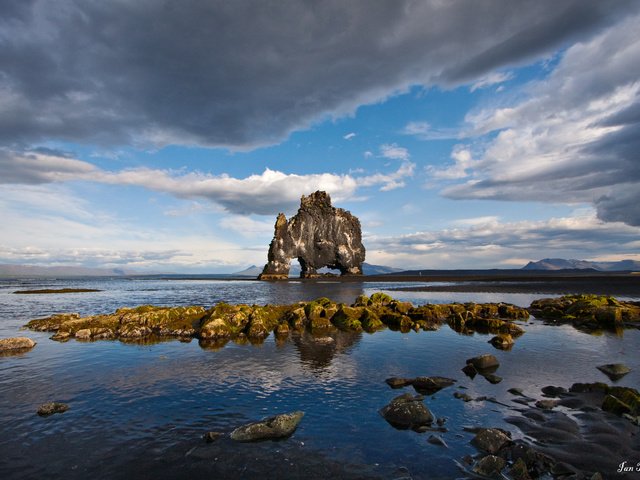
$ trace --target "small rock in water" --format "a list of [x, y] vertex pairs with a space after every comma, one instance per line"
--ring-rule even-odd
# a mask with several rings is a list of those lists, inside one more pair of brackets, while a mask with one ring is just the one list
[[479, 356], [471, 358], [466, 361], [467, 364], [471, 364], [475, 369], [480, 371], [482, 370], [497, 369], [499, 366], [499, 362], [495, 356], [491, 354], [484, 354]]
[[473, 471], [480, 475], [487, 476], [492, 476], [500, 473], [503, 468], [505, 467], [506, 463], [504, 459], [500, 457], [492, 455], [489, 455], [484, 457], [474, 466]]
[[509, 334], [500, 334], [493, 337], [489, 342], [496, 348], [502, 350], [509, 350], [513, 347], [514, 343], [513, 337]]
[[27, 337], [14, 337], [12, 338], [0, 339], [0, 353], [8, 353], [6, 354], [19, 353], [33, 348], [37, 343], [31, 339]]
[[248, 442], [262, 440], [284, 438], [290, 436], [296, 429], [304, 414], [301, 410], [290, 413], [277, 415], [265, 418], [260, 421], [251, 423], [237, 428], [230, 435], [231, 439], [241, 442]]
[[563, 388], [564, 387], [551, 386], [546, 386], [541, 389], [541, 392], [542, 390], [544, 396], [551, 397], [557, 397], [560, 395], [565, 394], [567, 393], [567, 389]]
[[220, 433], [222, 432], [216, 432], [210, 431], [212, 432], [208, 432], [203, 435], [204, 440], [208, 443], [211, 443], [215, 441], [224, 434]]
[[434, 419], [432, 414], [423, 402], [423, 397], [419, 395], [415, 397], [408, 393], [394, 398], [391, 402], [380, 410], [380, 413], [386, 421], [394, 427], [400, 429], [418, 429], [424, 426], [428, 426], [433, 423]]
[[461, 369], [469, 378], [473, 379], [478, 373], [478, 372], [475, 367], [471, 364], [467, 364], [466, 366]]
[[444, 440], [441, 437], [437, 435], [430, 435], [427, 440], [430, 443], [436, 445], [442, 446], [446, 448], [448, 448], [448, 446]]
[[444, 377], [433, 376], [435, 377], [418, 377], [412, 380], [412, 384], [414, 388], [418, 393], [430, 395], [442, 389], [452, 385], [456, 382], [456, 380]]
[[523, 391], [522, 389], [518, 388], [511, 388], [507, 390], [507, 391], [513, 395], [520, 396], [524, 396]]
[[473, 400], [473, 398], [469, 395], [465, 393], [458, 392], [454, 392], [453, 396], [458, 399], [462, 399], [465, 402], [469, 402]]
[[550, 410], [554, 408], [558, 405], [558, 400], [546, 399], [542, 399], [544, 400], [538, 400], [535, 404], [535, 406], [541, 409], [548, 410]]
[[510, 437], [503, 431], [499, 429], [491, 428], [486, 429], [484, 428], [479, 430], [475, 437], [471, 442], [475, 447], [490, 454], [494, 454], [511, 442]]
[[37, 414], [41, 416], [48, 416], [57, 413], [62, 413], [68, 410], [69, 408], [68, 404], [57, 402], [50, 402], [40, 406], [37, 411]]
[[400, 377], [390, 377], [392, 378], [387, 378], [385, 381], [390, 387], [395, 389], [404, 387], [412, 384], [413, 383], [413, 379], [409, 379]]
[[632, 370], [623, 364], [618, 363], [616, 364], [608, 364], [599, 366], [596, 368], [609, 377], [612, 381], [616, 381], [620, 379], [630, 372]]
[[492, 374], [488, 374], [484, 375], [485, 379], [489, 382], [493, 384], [497, 384], [501, 382], [502, 381], [502, 377], [499, 376], [491, 373]]

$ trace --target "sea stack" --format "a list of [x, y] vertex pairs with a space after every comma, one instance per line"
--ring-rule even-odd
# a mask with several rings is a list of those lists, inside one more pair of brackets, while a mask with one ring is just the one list
[[291, 259], [297, 258], [301, 266], [301, 278], [313, 278], [318, 276], [317, 270], [323, 267], [340, 270], [341, 275], [362, 275], [362, 264], [365, 259], [365, 250], [361, 240], [361, 226], [359, 220], [348, 211], [333, 207], [330, 196], [325, 191], [317, 191], [307, 196], [302, 196], [300, 207], [296, 215], [288, 220], [282, 212], [276, 218], [274, 238], [271, 242], [268, 254], [268, 261], [258, 278], [264, 280], [288, 279]]

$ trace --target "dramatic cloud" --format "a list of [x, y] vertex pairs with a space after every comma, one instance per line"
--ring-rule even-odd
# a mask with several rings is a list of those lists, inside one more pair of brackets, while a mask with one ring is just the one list
[[497, 0], [480, 2], [391, 0], [374, 2], [361, 0], [320, 2], [239, 0], [231, 2], [205, 0], [112, 2], [96, 0], [33, 0], [0, 4], [0, 141], [7, 145], [32, 145], [48, 139], [85, 143], [152, 145], [182, 144], [246, 148], [275, 143], [289, 134], [329, 115], [337, 116], [352, 112], [360, 105], [376, 102], [416, 84], [449, 86], [476, 81], [507, 65], [522, 63], [588, 36], [639, 6], [636, 1], [558, 0], [506, 2]]
[[481, 268], [491, 268], [499, 264], [522, 266], [527, 262], [522, 259], [535, 260], [545, 257], [557, 256], [574, 259], [577, 254], [591, 259], [615, 254], [623, 258], [634, 256], [640, 247], [640, 229], [620, 223], [606, 223], [596, 218], [592, 211], [578, 216], [552, 219], [545, 221], [500, 222], [496, 217], [485, 217], [460, 220], [454, 223], [454, 228], [439, 231], [421, 232], [393, 237], [366, 237], [369, 261], [384, 261], [388, 264], [428, 268], [464, 268], [473, 263]]
[[442, 193], [451, 198], [467, 198], [521, 201], [525, 200], [570, 203], [591, 203], [596, 207], [600, 220], [619, 221], [640, 226], [640, 38], [637, 34], [640, 23], [640, 16], [634, 16], [587, 42], [577, 43], [566, 51], [557, 67], [547, 79], [530, 85], [525, 92], [529, 98], [510, 106], [484, 109], [468, 114], [467, 120], [471, 126], [471, 134], [477, 135], [498, 132], [474, 160], [453, 157], [456, 163], [446, 170], [432, 169], [431, 174], [436, 178], [467, 178], [467, 182], [446, 188]]
[[[100, 169], [90, 163], [78, 160], [50, 151], [46, 153], [0, 150], [0, 170], [4, 172], [0, 184], [42, 184], [75, 181], [83, 181], [107, 184], [136, 186], [186, 199], [205, 199], [220, 206], [228, 212], [241, 215], [272, 215], [280, 211], [291, 212], [298, 207], [301, 195], [317, 190], [324, 190], [330, 193], [336, 202], [353, 197], [358, 188], [377, 187], [383, 192], [404, 186], [403, 179], [413, 175], [415, 165], [408, 161], [409, 153], [405, 148], [385, 145], [382, 150], [388, 158], [401, 159], [401, 164], [395, 171], [358, 176], [347, 174], [320, 173], [300, 175], [265, 169], [262, 174], [256, 174], [243, 178], [234, 178], [228, 175], [213, 175], [195, 172], [187, 173], [145, 168], [129, 169], [114, 172]], [[172, 210], [165, 212], [170, 216], [178, 216], [187, 212]], [[190, 209], [202, 207], [191, 205]]]

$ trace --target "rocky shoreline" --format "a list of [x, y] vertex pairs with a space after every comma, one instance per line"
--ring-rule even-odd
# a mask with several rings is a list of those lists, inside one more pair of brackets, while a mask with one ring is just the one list
[[201, 306], [174, 307], [142, 306], [134, 308], [122, 308], [111, 314], [82, 317], [75, 313], [64, 313], [30, 321], [26, 327], [32, 330], [54, 332], [53, 340], [64, 341], [73, 338], [80, 340], [118, 339], [125, 341], [155, 337], [164, 337], [185, 339], [198, 338], [201, 342], [218, 343], [238, 338], [259, 344], [273, 332], [277, 338], [287, 337], [291, 331], [307, 330], [322, 335], [336, 330], [371, 333], [386, 328], [407, 332], [411, 330], [434, 330], [445, 324], [460, 332], [492, 333], [508, 338], [518, 337], [525, 331], [513, 321], [529, 319], [529, 313], [526, 309], [505, 303], [430, 304], [414, 307], [411, 303], [398, 301], [383, 293], [375, 293], [370, 298], [361, 294], [352, 305], [337, 303], [325, 298], [288, 305], [233, 305], [222, 302], [208, 309]]
[[122, 308], [111, 314], [82, 317], [76, 313], [63, 313], [30, 321], [25, 327], [35, 331], [55, 332], [51, 339], [59, 341], [118, 339], [125, 342], [149, 339], [176, 338], [186, 340], [197, 338], [205, 345], [222, 345], [232, 339], [260, 343], [272, 333], [279, 339], [287, 338], [292, 331], [309, 331], [321, 335], [337, 330], [370, 333], [387, 328], [403, 332], [435, 330], [445, 325], [460, 333], [490, 333], [495, 335], [489, 342], [498, 349], [510, 349], [516, 339], [526, 331], [516, 321], [528, 321], [531, 315], [550, 324], [569, 323], [581, 329], [595, 329], [637, 328], [640, 324], [640, 302], [624, 302], [611, 297], [591, 295], [573, 295], [556, 298], [535, 300], [528, 309], [505, 303], [479, 303], [428, 304], [416, 307], [410, 303], [398, 301], [383, 293], [376, 293], [369, 297], [361, 295], [349, 306], [323, 297], [310, 302], [301, 302], [290, 305], [233, 305], [221, 302], [208, 309], [201, 306], [161, 307], [148, 305], [132, 308]]

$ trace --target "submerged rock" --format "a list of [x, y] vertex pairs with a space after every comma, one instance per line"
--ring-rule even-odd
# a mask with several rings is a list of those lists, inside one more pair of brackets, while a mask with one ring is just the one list
[[27, 337], [11, 337], [13, 338], [0, 339], [0, 354], [8, 354], [21, 353], [31, 349], [36, 345], [36, 342], [31, 339]]
[[631, 371], [627, 366], [623, 364], [618, 363], [616, 364], [608, 364], [599, 366], [596, 368], [606, 375], [613, 381], [617, 381], [623, 377]]
[[288, 279], [291, 259], [297, 258], [302, 268], [301, 277], [317, 277], [317, 270], [323, 267], [340, 270], [342, 275], [361, 275], [366, 252], [361, 240], [361, 227], [358, 218], [347, 211], [332, 206], [330, 197], [325, 191], [317, 191], [307, 196], [302, 196], [300, 208], [295, 216], [288, 220], [281, 212], [276, 219], [274, 236], [268, 252], [268, 262], [258, 278], [263, 280]]
[[37, 414], [41, 416], [48, 416], [57, 413], [62, 413], [68, 410], [69, 408], [68, 404], [57, 402], [50, 402], [42, 405], [37, 409]]
[[293, 434], [304, 415], [303, 411], [297, 411], [291, 413], [281, 414], [265, 418], [260, 421], [251, 423], [237, 428], [230, 435], [231, 439], [241, 442], [250, 442], [254, 441], [285, 438]]
[[387, 422], [397, 429], [412, 429], [416, 430], [432, 424], [434, 420], [433, 415], [423, 402], [423, 397], [419, 395], [415, 396], [407, 393], [396, 397], [387, 405], [380, 410], [380, 413]]

